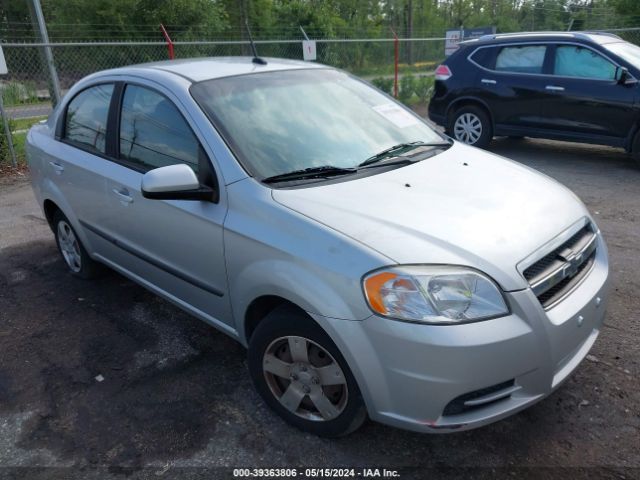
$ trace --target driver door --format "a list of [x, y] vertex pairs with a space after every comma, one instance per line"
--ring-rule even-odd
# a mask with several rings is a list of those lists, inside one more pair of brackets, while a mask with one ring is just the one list
[[546, 127], [576, 138], [595, 138], [607, 143], [621, 142], [627, 135], [634, 123], [635, 115], [634, 103], [636, 95], [635, 85], [619, 83], [616, 78], [617, 65], [598, 52], [588, 47], [574, 44], [562, 44], [555, 47], [552, 74], [546, 78], [542, 113]]
[[193, 169], [202, 184], [218, 189], [214, 170], [202, 144], [169, 93], [145, 85], [129, 83], [121, 86], [120, 123], [117, 139], [117, 162], [113, 166], [106, 188], [109, 199], [109, 214], [102, 233], [110, 239], [112, 246], [109, 259], [128, 275], [133, 276], [149, 287], [203, 319], [229, 330], [232, 324], [230, 305], [228, 296], [223, 243], [223, 223], [227, 208], [225, 196], [218, 194], [219, 202], [183, 200], [156, 200], [144, 198], [141, 193], [141, 181], [145, 172], [163, 166], [184, 163]]

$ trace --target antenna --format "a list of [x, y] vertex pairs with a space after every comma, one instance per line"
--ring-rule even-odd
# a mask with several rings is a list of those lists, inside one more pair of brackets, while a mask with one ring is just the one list
[[257, 51], [255, 44], [253, 40], [251, 32], [249, 27], [248, 20], [245, 20], [245, 24], [249, 39], [253, 54], [254, 58], [253, 56], [252, 62], [256, 64], [262, 65], [266, 65], [267, 61], [259, 57]]

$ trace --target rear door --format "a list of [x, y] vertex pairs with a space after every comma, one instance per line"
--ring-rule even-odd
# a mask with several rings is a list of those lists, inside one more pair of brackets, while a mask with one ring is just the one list
[[587, 46], [575, 44], [559, 44], [554, 48], [551, 74], [545, 81], [545, 91], [543, 100], [545, 107], [542, 112], [546, 128], [552, 129], [565, 135], [580, 138], [600, 140], [607, 143], [607, 136], [610, 141], [623, 140], [627, 135], [634, 121], [634, 112], [633, 105], [636, 93], [635, 85], [619, 84], [616, 80], [616, 69], [618, 65], [601, 53]]
[[[51, 169], [49, 176], [60, 190], [68, 205], [60, 205], [72, 222], [76, 221], [83, 225], [87, 223], [101, 223], [107, 213], [105, 183], [105, 173], [109, 167], [109, 146], [107, 140], [109, 117], [114, 87], [114, 83], [109, 82], [90, 86], [77, 93], [69, 102], [58, 126], [56, 134], [59, 140], [48, 154], [50, 158], [45, 168]], [[85, 246], [90, 253], [102, 252], [100, 243], [91, 232], [83, 228]]]
[[155, 168], [182, 163], [192, 168], [202, 184], [218, 188], [214, 169], [204, 145], [187, 121], [187, 112], [169, 92], [158, 85], [146, 85], [142, 81], [126, 84], [121, 93], [118, 135], [116, 137], [117, 157], [107, 181], [106, 189], [109, 200], [109, 217], [99, 227], [102, 235], [113, 245], [110, 260], [128, 273], [203, 319], [223, 328], [229, 328], [232, 321], [228, 296], [223, 241], [223, 222], [227, 211], [226, 197], [220, 193], [218, 201], [156, 200], [144, 198], [141, 193], [141, 183], [144, 173]]
[[540, 126], [541, 100], [544, 89], [544, 71], [548, 50], [548, 46], [544, 44], [508, 44], [506, 45], [481, 48], [471, 56], [471, 60], [481, 67], [481, 72], [477, 80], [478, 85], [482, 92], [481, 98], [488, 104], [492, 114], [497, 135], [503, 134], [523, 128], [536, 127]]

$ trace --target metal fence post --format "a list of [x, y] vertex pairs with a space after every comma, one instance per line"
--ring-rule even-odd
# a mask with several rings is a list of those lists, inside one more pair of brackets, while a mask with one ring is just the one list
[[41, 38], [44, 45], [43, 50], [49, 73], [53, 96], [52, 100], [54, 106], [58, 104], [61, 98], [60, 86], [58, 77], [51, 48], [44, 18], [41, 7], [40, 0], [32, 0], [33, 10], [35, 14]]
[[399, 40], [397, 35], [395, 31], [391, 28], [394, 38], [394, 97], [398, 99], [398, 80], [399, 58]]

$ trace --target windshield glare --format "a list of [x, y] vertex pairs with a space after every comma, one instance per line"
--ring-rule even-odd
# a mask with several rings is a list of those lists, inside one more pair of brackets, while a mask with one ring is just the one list
[[193, 97], [213, 122], [245, 167], [255, 176], [263, 178], [302, 169], [321, 166], [356, 167], [366, 159], [391, 146], [407, 142], [442, 142], [443, 138], [418, 117], [375, 89], [339, 71], [328, 69], [306, 69], [263, 73], [216, 79], [195, 84], [191, 89]]
[[625, 42], [618, 42], [614, 43], [604, 44], [605, 48], [634, 66], [640, 70], [640, 48], [636, 45]]

